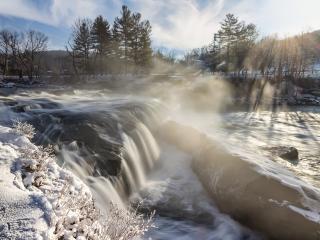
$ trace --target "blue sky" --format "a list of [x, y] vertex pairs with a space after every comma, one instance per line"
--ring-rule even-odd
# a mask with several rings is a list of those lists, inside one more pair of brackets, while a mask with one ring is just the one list
[[101, 13], [112, 23], [114, 19], [119, 13], [122, 4], [128, 5], [132, 10], [141, 12], [144, 18], [149, 19], [153, 27], [153, 47], [165, 47], [179, 52], [204, 45], [211, 41], [213, 33], [219, 28], [219, 23], [228, 12], [235, 13], [240, 19], [257, 24], [259, 30], [262, 35], [272, 34], [276, 33], [280, 36], [288, 36], [302, 32], [320, 29], [320, 0], [196, 0], [0, 0], [0, 28], [7, 28], [17, 30], [35, 29], [44, 32], [50, 38], [49, 49], [63, 49], [68, 40], [73, 22], [78, 18], [82, 17], [93, 18]]

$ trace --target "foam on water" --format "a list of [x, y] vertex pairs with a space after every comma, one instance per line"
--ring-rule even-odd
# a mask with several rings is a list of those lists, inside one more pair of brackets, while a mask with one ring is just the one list
[[155, 171], [148, 175], [146, 186], [130, 198], [133, 203], [140, 203], [142, 208], [151, 209], [155, 209], [158, 215], [155, 220], [156, 228], [148, 232], [144, 239], [150, 238], [154, 239], [211, 239], [215, 240], [220, 239], [228, 239], [232, 240], [247, 239], [260, 239], [258, 235], [241, 226], [226, 215], [220, 213], [219, 211], [206, 194], [201, 184], [191, 169], [191, 157], [172, 146], [162, 143], [161, 148], [160, 161]]

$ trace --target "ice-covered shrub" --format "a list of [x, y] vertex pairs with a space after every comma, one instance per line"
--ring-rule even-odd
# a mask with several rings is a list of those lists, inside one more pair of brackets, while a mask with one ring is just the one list
[[55, 212], [56, 218], [54, 229], [53, 233], [51, 234], [51, 238], [56, 239], [100, 239], [100, 235], [102, 230], [102, 226], [100, 222], [100, 212], [96, 207], [93, 200], [90, 192], [85, 189], [77, 189], [77, 187], [78, 183], [74, 183], [74, 179], [69, 178], [66, 182], [66, 184], [62, 185], [61, 188], [56, 191], [51, 191], [48, 195], [53, 199], [52, 206]]
[[39, 187], [42, 185], [45, 180], [48, 169], [48, 164], [53, 161], [53, 149], [51, 145], [47, 146], [49, 147], [44, 147], [40, 146], [40, 147], [34, 149], [30, 148], [20, 148], [20, 157], [22, 161], [23, 179], [24, 184], [28, 187], [32, 185]]
[[[124, 240], [135, 239], [143, 235], [152, 225], [152, 215], [147, 219], [136, 211], [119, 208], [115, 205], [111, 204], [107, 216], [101, 216], [100, 212], [95, 205], [93, 198], [89, 189], [80, 179], [67, 170], [62, 168], [57, 165], [52, 146], [44, 147], [40, 147], [29, 148], [21, 148], [19, 164], [22, 178], [24, 186], [32, 191], [39, 191], [45, 196], [52, 211], [51, 227], [47, 237], [49, 239], [75, 239], [79, 240], [83, 239]], [[19, 134], [27, 134], [29, 139], [33, 137], [34, 133], [34, 128], [28, 124], [17, 122], [14, 131]]]
[[25, 122], [15, 121], [13, 125], [13, 132], [20, 134], [18, 135], [23, 135], [27, 137], [27, 138], [31, 140], [34, 137], [35, 133], [35, 129], [32, 125]]
[[103, 224], [103, 230], [99, 238], [105, 240], [113, 239], [117, 239], [128, 240], [135, 239], [141, 236], [152, 227], [154, 227], [153, 222], [154, 211], [146, 220], [143, 215], [138, 213], [136, 209], [132, 209], [128, 210], [119, 208], [115, 205], [111, 204], [109, 209], [108, 216]]

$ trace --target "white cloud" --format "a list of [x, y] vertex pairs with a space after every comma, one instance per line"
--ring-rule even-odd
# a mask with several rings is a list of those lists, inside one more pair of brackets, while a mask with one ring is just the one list
[[259, 8], [258, 13], [255, 17], [257, 24], [264, 28], [263, 32], [268, 33], [279, 33], [280, 36], [291, 35], [299, 33], [303, 31], [316, 30], [320, 28], [320, 16], [319, 12], [320, 6], [320, 1], [318, 0], [276, 0], [268, 0], [263, 3]]
[[48, 24], [50, 24], [49, 20], [46, 18], [44, 14], [36, 8], [36, 6], [23, 0], [11, 0], [9, 1], [0, 1], [0, 14], [3, 15], [18, 17], [30, 20], [41, 22]]
[[234, 13], [242, 19], [256, 24], [260, 30], [261, 34], [265, 35], [270, 34], [277, 34], [281, 37], [289, 36], [297, 34], [303, 31], [320, 30], [320, 16], [319, 12], [320, 6], [320, 0], [267, 0], [263, 1], [259, 0], [241, 0], [239, 3], [230, 8], [229, 11]]
[[52, 19], [55, 24], [66, 24], [69, 26], [73, 24], [75, 19], [87, 17], [88, 18], [95, 18], [98, 14], [102, 14], [105, 10], [105, 6], [107, 5], [106, 1], [102, 0], [52, 0], [53, 2], [50, 10]]
[[214, 31], [217, 29], [223, 8], [224, 4], [224, 0], [220, 0], [212, 1], [205, 6], [200, 6], [196, 0], [182, 0], [178, 1], [174, 0], [132, 0], [135, 4], [135, 6], [142, 14], [145, 18], [151, 21], [153, 29], [153, 38], [156, 45], [165, 46], [169, 48], [182, 49], [188, 49], [198, 47], [209, 43], [212, 39]]
[[[153, 40], [155, 45], [182, 50], [198, 47], [208, 44], [212, 40], [213, 34], [219, 28], [219, 23], [227, 12], [234, 13], [242, 19], [246, 21], [256, 23], [260, 30], [264, 34], [279, 33], [280, 36], [291, 35], [296, 34], [302, 31], [320, 29], [320, 13], [319, 15], [320, 4], [319, 0], [216, 0], [127, 0], [131, 8], [142, 13], [143, 17], [150, 20], [153, 27]], [[81, 17], [86, 17], [93, 18], [99, 14], [103, 14], [111, 21], [117, 15], [124, 0], [50, 0], [50, 2], [44, 1], [44, 7], [35, 4], [31, 1], [23, 0], [0, 0], [0, 15], [6, 15], [23, 18], [59, 27], [64, 26], [71, 26], [75, 19]]]
[[31, 1], [21, 0], [9, 0], [11, 1], [2, 0], [0, 3], [0, 14], [5, 15], [27, 19], [54, 26], [59, 26], [63, 25], [70, 26], [73, 24], [75, 19], [84, 17], [93, 18], [99, 14], [106, 13], [108, 5], [113, 3], [113, 1], [97, 0], [51, 0], [49, 3], [44, 1], [41, 5], [37, 5]]
[[320, 0], [242, 0], [208, 0], [209, 3], [205, 6], [200, 7], [198, 1], [194, 0], [131, 0], [142, 13], [147, 18], [151, 20], [153, 28], [153, 36], [156, 44], [178, 49], [186, 49], [200, 47], [207, 44], [212, 40], [213, 34], [218, 28], [221, 21], [224, 17], [226, 13], [233, 13], [238, 16], [242, 20], [256, 24], [263, 35], [277, 33], [280, 37], [297, 34], [303, 31], [307, 31], [320, 29], [320, 16], [319, 12], [320, 6]]

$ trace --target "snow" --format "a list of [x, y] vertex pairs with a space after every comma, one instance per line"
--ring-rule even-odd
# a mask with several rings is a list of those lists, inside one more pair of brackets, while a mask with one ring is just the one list
[[94, 206], [92, 196], [89, 188], [70, 172], [61, 168], [55, 163], [54, 159], [46, 149], [37, 147], [30, 142], [28, 138], [9, 128], [0, 126], [0, 224], [0, 239], [56, 239], [60, 237], [67, 239], [77, 239], [86, 238], [89, 236], [95, 237], [101, 227], [98, 222], [99, 216], [94, 220], [89, 220], [89, 218], [98, 213]]
[[27, 191], [23, 188], [23, 184], [17, 184], [18, 179], [15, 174], [11, 172], [12, 165], [17, 159], [19, 154], [16, 149], [24, 144], [28, 145], [27, 139], [24, 137], [15, 136], [9, 133], [10, 129], [6, 128], [0, 127], [0, 173], [1, 171], [0, 180], [0, 239], [39, 239], [43, 238], [50, 223], [50, 218], [47, 213], [38, 193], [34, 193]]
[[143, 235], [152, 225], [151, 219], [145, 220], [143, 215], [129, 209], [123, 209], [111, 203], [107, 213], [103, 216], [97, 207], [90, 189], [76, 176], [71, 172], [58, 166], [51, 147], [36, 146], [29, 141], [33, 137], [32, 126], [24, 123], [17, 123], [13, 129], [0, 126], [0, 239], [54, 239], [80, 240], [85, 239], [125, 240], [135, 239]]

